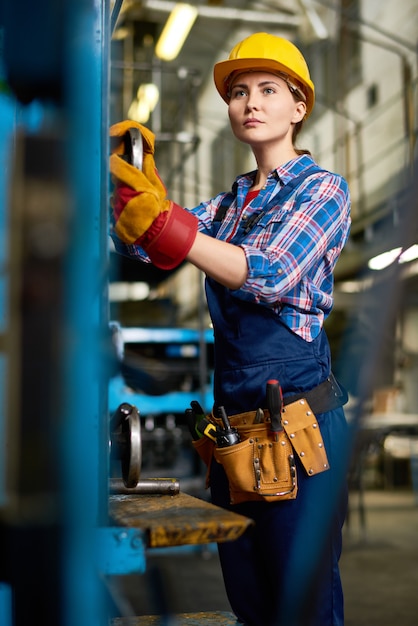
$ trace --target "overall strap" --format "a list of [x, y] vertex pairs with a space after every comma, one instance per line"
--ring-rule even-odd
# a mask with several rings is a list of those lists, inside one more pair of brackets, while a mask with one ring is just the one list
[[236, 185], [235, 183], [234, 187], [234, 191], [228, 193], [224, 197], [221, 202], [213, 219], [213, 222], [222, 222], [225, 217], [226, 213], [232, 202], [235, 197]]
[[213, 222], [222, 222], [225, 217], [227, 211], [234, 197], [232, 193], [231, 192], [224, 196], [224, 197], [221, 202], [213, 219]]
[[[244, 233], [248, 234], [265, 213], [275, 206], [280, 202], [283, 202], [292, 192], [299, 185], [309, 176], [318, 172], [325, 171], [317, 165], [313, 164], [297, 176], [292, 179], [282, 187], [278, 193], [274, 195], [263, 209], [259, 212], [252, 215], [248, 220], [244, 229]], [[234, 194], [230, 192], [223, 199], [216, 212], [213, 222], [221, 223], [225, 217], [228, 209], [234, 198]]]

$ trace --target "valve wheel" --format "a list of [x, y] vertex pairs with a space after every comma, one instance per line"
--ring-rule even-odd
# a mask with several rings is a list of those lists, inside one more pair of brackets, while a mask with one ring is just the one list
[[141, 433], [141, 429], [139, 412], [134, 408], [125, 420], [122, 421], [122, 437], [126, 442], [121, 459], [122, 473], [122, 478], [125, 485], [128, 488], [136, 487], [140, 477], [142, 458]]

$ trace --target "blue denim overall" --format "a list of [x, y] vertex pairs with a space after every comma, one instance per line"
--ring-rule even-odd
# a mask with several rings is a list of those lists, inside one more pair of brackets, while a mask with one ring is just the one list
[[[340, 487], [344, 470], [344, 451], [347, 444], [347, 427], [343, 409], [339, 408], [316, 416], [321, 429], [331, 469], [309, 478], [297, 459], [298, 491], [296, 499], [278, 502], [247, 502], [230, 506], [227, 478], [221, 465], [213, 460], [210, 477], [212, 502], [253, 519], [256, 525], [236, 541], [219, 544], [219, 552], [226, 590], [231, 606], [238, 619], [248, 626], [343, 626], [343, 599], [338, 564], [341, 551], [341, 530], [346, 511], [346, 495]], [[265, 407], [266, 382], [272, 378], [279, 380], [285, 396], [310, 390], [325, 380], [330, 372], [330, 353], [328, 341], [323, 330], [313, 342], [307, 342], [284, 325], [277, 314], [265, 306], [244, 301], [233, 296], [231, 291], [211, 279], [206, 280], [206, 294], [215, 335], [214, 401], [216, 406], [224, 406], [229, 415]], [[238, 244], [245, 235], [241, 227], [232, 242]]]

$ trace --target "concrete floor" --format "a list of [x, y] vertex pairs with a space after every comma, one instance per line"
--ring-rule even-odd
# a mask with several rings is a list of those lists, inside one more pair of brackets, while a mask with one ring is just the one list
[[[411, 488], [399, 488], [388, 490], [367, 490], [365, 494], [365, 526], [362, 526], [358, 510], [358, 494], [353, 492], [350, 498], [350, 518], [344, 532], [345, 539], [341, 567], [346, 606], [346, 626], [418, 626], [418, 503]], [[224, 590], [218, 558], [213, 546], [190, 550], [181, 549], [171, 553], [166, 551], [158, 555], [150, 556], [147, 562], [147, 573], [143, 576], [118, 579], [115, 584], [125, 604], [125, 615], [152, 615], [194, 613], [202, 611], [229, 612], [230, 608]], [[155, 623], [183, 624], [183, 621], [165, 621], [161, 619]]]
[[366, 508], [366, 531], [362, 531], [356, 518], [355, 509], [356, 494], [352, 494], [351, 501], [353, 512], [351, 521], [345, 532], [345, 545], [341, 561], [341, 572], [345, 591], [346, 613], [346, 626], [416, 626], [418, 622], [418, 503], [412, 491], [399, 489], [388, 491], [367, 491], [365, 496]]

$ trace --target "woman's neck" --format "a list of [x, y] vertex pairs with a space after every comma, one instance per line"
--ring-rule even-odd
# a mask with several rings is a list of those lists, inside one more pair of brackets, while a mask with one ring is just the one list
[[298, 155], [292, 145], [288, 150], [274, 151], [275, 152], [265, 150], [261, 152], [254, 151], [254, 155], [257, 163], [257, 172], [251, 190], [261, 189], [265, 185], [268, 175], [274, 170], [291, 160], [297, 157]]

